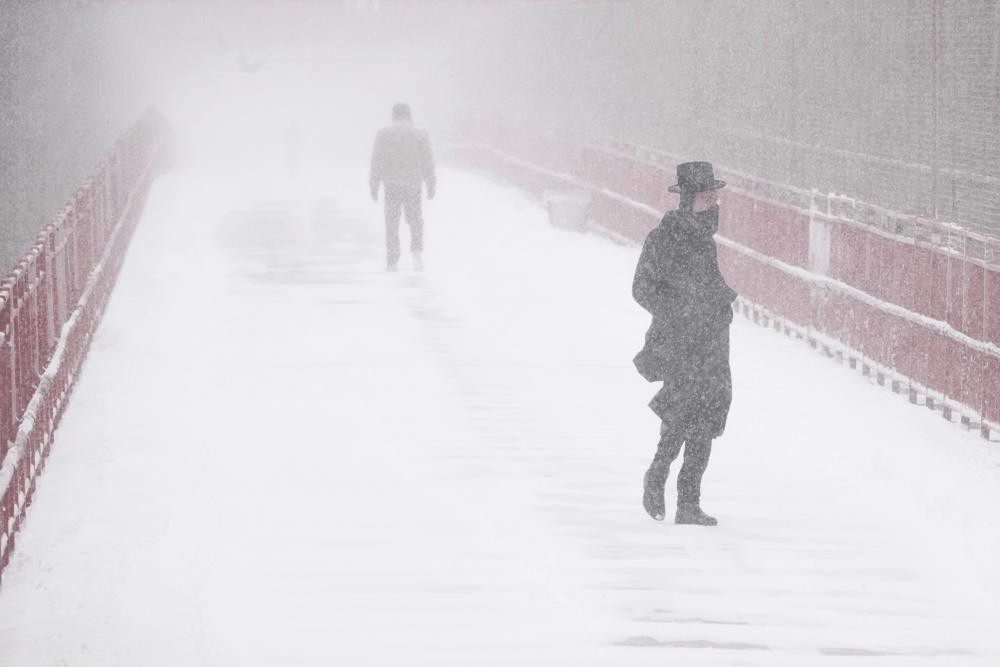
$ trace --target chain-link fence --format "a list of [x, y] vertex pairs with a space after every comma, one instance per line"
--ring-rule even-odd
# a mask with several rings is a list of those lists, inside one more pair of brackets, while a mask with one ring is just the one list
[[502, 22], [476, 65], [480, 72], [502, 67], [506, 75], [487, 98], [492, 109], [510, 116], [624, 140], [699, 159], [774, 182], [854, 198], [898, 212], [958, 223], [966, 228], [1000, 234], [1000, 4], [994, 0], [775, 0], [696, 2], [633, 1], [629, 2], [539, 2]]

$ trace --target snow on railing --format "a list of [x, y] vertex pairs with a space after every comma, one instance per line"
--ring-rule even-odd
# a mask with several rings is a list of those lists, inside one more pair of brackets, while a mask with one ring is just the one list
[[118, 141], [53, 222], [42, 230], [32, 248], [0, 285], [0, 575], [9, 562], [16, 533], [21, 524], [52, 443], [54, 433], [108, 299], [157, 166], [164, 133], [162, 120], [152, 111], [133, 126]]
[[[842, 195], [822, 193], [773, 182], [717, 165], [716, 169], [729, 185], [721, 192], [720, 265], [741, 297], [741, 310], [761, 322], [784, 322], [778, 328], [801, 336], [877, 377], [892, 376], [891, 387], [992, 439], [1000, 436], [1000, 240], [941, 221], [906, 215]], [[654, 149], [486, 118], [472, 119], [457, 139], [456, 156], [467, 164], [483, 167], [533, 192], [562, 187], [590, 190], [592, 196], [589, 214], [592, 225], [618, 239], [639, 244], [665, 211], [675, 206], [665, 188], [674, 181], [674, 167], [683, 158]]]

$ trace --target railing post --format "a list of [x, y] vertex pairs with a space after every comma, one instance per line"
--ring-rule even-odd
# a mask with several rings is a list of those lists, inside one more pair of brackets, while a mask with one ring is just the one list
[[13, 342], [11, 338], [11, 302], [9, 289], [5, 286], [0, 292], [0, 298], [3, 302], [0, 306], [0, 461], [1, 463], [14, 439], [15, 407], [13, 349]]

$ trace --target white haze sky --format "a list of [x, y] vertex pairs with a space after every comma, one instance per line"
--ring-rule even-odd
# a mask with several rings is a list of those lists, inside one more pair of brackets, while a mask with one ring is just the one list
[[501, 14], [509, 20], [528, 10], [522, 3], [488, 3], [460, 11], [451, 3], [384, 3], [380, 13], [346, 13], [340, 3], [186, 2], [114, 4], [101, 18], [101, 29], [106, 36], [106, 58], [119, 73], [122, 91], [160, 110], [177, 129], [184, 154], [243, 156], [259, 171], [292, 124], [302, 132], [304, 161], [324, 167], [368, 158], [370, 135], [388, 120], [390, 107], [399, 100], [411, 103], [415, 120], [441, 138], [470, 108], [468, 81], [461, 77], [477, 42]]

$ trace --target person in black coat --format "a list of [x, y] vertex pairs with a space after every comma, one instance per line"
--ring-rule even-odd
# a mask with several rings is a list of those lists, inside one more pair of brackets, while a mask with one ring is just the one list
[[718, 191], [726, 182], [715, 179], [711, 163], [691, 162], [677, 165], [677, 184], [667, 189], [680, 194], [678, 209], [668, 212], [645, 239], [633, 282], [633, 297], [653, 317], [643, 347], [633, 360], [640, 374], [650, 382], [663, 381], [663, 386], [648, 404], [662, 421], [657, 450], [644, 478], [643, 506], [654, 519], [662, 521], [665, 515], [664, 489], [670, 465], [684, 447], [684, 459], [677, 481], [678, 492], [675, 524], [717, 525], [717, 520], [703, 512], [700, 506], [701, 481], [708, 464], [713, 439], [723, 434], [732, 398], [732, 382], [729, 361], [729, 327], [733, 318], [732, 304], [737, 295], [726, 282], [719, 269], [714, 235], [718, 228]]

